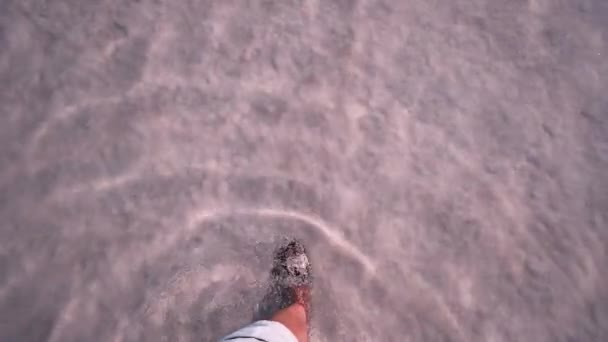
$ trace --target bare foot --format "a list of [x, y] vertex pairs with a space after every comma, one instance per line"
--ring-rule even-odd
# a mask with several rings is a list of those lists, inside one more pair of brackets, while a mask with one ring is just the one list
[[290, 297], [290, 305], [285, 308], [278, 311], [272, 316], [271, 320], [279, 322], [286, 326], [297, 338], [299, 342], [308, 342], [309, 319], [311, 292], [312, 287], [311, 266], [304, 247], [298, 240], [293, 240], [277, 250], [271, 274], [275, 283], [288, 290]]

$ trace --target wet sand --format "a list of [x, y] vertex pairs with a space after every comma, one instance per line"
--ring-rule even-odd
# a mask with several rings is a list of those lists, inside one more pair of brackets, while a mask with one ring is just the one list
[[605, 341], [608, 335], [608, 1], [391, 0], [209, 1], [197, 0], [65, 1], [3, 0], [0, 6], [0, 341], [211, 341], [250, 321], [265, 288], [273, 247], [285, 236], [297, 236], [307, 243], [315, 271], [313, 341]]

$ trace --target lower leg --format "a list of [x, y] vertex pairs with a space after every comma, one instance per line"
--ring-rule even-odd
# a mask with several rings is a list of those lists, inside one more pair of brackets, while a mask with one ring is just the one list
[[308, 342], [308, 330], [307, 317], [306, 310], [304, 306], [298, 303], [295, 303], [277, 312], [271, 319], [282, 324], [286, 327], [295, 335], [299, 342]]

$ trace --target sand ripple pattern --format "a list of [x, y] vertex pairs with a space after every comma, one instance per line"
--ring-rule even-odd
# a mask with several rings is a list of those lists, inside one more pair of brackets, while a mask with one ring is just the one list
[[608, 262], [608, 103], [604, 93], [608, 86], [608, 8], [602, 0], [559, 1], [461, 1], [383, 0], [221, 1], [199, 0], [5, 1], [0, 6], [0, 341], [210, 341], [250, 321], [265, 289], [272, 251], [284, 236], [297, 236], [308, 244], [315, 269], [313, 341], [601, 341], [608, 337], [608, 279], [603, 266]]

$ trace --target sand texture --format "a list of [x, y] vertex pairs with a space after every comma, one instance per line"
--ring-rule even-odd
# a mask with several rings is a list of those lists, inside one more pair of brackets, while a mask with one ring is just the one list
[[608, 341], [608, 0], [589, 0], [0, 0], [0, 341], [211, 341], [250, 321], [265, 288], [273, 249], [284, 236], [297, 236], [307, 244], [315, 272], [312, 341], [595, 342]]

